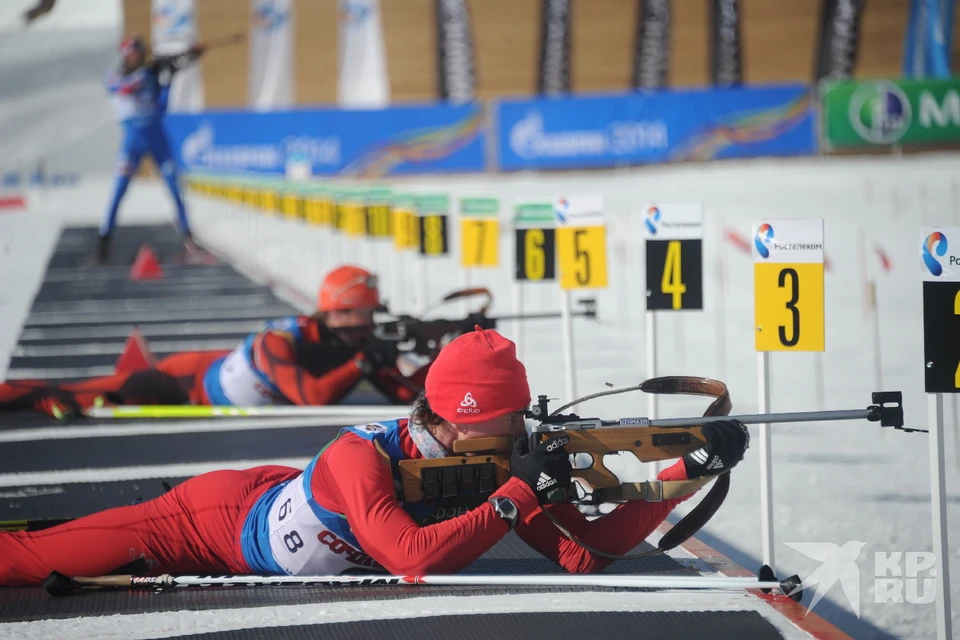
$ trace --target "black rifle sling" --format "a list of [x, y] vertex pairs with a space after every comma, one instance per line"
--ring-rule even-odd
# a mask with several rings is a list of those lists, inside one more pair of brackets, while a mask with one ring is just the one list
[[[568, 530], [546, 508], [542, 511], [566, 537], [593, 554], [606, 558], [619, 559], [640, 559], [668, 551], [683, 543], [703, 527], [719, 509], [728, 494], [730, 483], [730, 473], [728, 471], [718, 475], [715, 482], [703, 500], [663, 536], [657, 548], [649, 551], [633, 554], [620, 555], [608, 553], [597, 549], [583, 542]], [[713, 379], [682, 376], [668, 376], [646, 380], [638, 387], [644, 392], [660, 394], [697, 395], [715, 398], [704, 413], [704, 416], [728, 416], [732, 406], [728, 389], [724, 383]]]

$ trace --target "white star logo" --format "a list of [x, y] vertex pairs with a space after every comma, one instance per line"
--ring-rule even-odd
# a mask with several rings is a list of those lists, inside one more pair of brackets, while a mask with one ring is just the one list
[[834, 585], [839, 580], [845, 597], [859, 619], [860, 615], [860, 576], [857, 561], [866, 543], [858, 540], [853, 540], [846, 543], [841, 547], [831, 542], [784, 542], [787, 546], [812, 559], [819, 561], [821, 565], [802, 581], [801, 588], [806, 589], [817, 584], [816, 592], [807, 611], [808, 614]]

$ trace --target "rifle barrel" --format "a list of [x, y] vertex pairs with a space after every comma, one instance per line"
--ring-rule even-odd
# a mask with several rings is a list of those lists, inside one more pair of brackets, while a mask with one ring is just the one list
[[702, 417], [655, 419], [650, 421], [649, 426], [665, 427], [695, 426], [713, 422], [735, 419], [747, 424], [763, 424], [809, 422], [818, 422], [840, 420], [858, 420], [869, 419], [871, 413], [867, 410], [837, 410], [831, 411], [797, 412]]
[[[489, 318], [498, 322], [540, 319], [546, 319], [561, 318], [561, 312], [541, 312], [539, 313], [520, 314], [508, 315], [501, 315]], [[578, 311], [576, 312], [571, 312], [570, 316], [591, 317], [596, 317], [595, 311]]]

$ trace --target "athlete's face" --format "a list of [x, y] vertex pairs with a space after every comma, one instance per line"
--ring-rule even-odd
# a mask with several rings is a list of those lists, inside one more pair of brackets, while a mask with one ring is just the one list
[[124, 55], [124, 65], [129, 70], [134, 70], [139, 68], [144, 63], [144, 54], [140, 50], [134, 49]]
[[490, 437], [510, 436], [514, 438], [518, 438], [526, 435], [524, 412], [519, 411], [483, 422], [471, 424], [453, 424], [457, 435], [456, 440]]
[[357, 308], [344, 310], [334, 310], [326, 312], [325, 324], [328, 328], [337, 332], [350, 341], [361, 340], [370, 336], [374, 326], [374, 308]]

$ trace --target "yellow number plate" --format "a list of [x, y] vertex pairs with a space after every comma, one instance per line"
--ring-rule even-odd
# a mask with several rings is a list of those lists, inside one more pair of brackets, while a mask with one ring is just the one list
[[760, 351], [824, 351], [825, 345], [824, 330], [824, 268], [822, 263], [795, 263], [791, 264], [755, 263], [754, 268], [755, 319], [755, 350]]
[[561, 227], [556, 230], [556, 239], [560, 272], [560, 285], [562, 289], [603, 288], [608, 287], [605, 226], [594, 226], [592, 227]]
[[461, 229], [460, 241], [461, 267], [497, 267], [499, 263], [499, 223], [498, 219], [463, 218], [460, 225]]
[[394, 209], [393, 214], [394, 247], [399, 250], [405, 250], [414, 249], [419, 247], [419, 231], [417, 217], [412, 211], [399, 209]]

